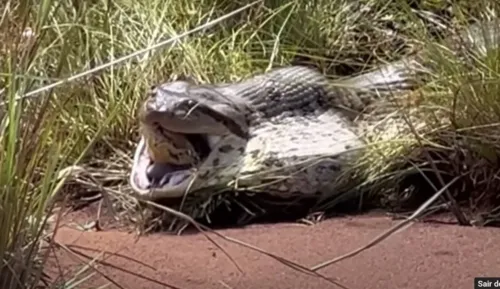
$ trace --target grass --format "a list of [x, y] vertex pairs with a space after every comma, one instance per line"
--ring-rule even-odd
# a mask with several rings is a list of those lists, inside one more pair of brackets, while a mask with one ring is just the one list
[[[54, 199], [103, 193], [112, 198], [121, 217], [137, 218], [130, 213], [138, 204], [126, 195], [131, 191], [126, 185], [131, 156], [137, 137], [136, 108], [144, 98], [144, 92], [151, 84], [189, 76], [201, 82], [233, 81], [271, 67], [296, 63], [312, 64], [333, 78], [354, 74], [386, 62], [400, 59], [423, 49], [435, 68], [427, 75], [428, 83], [412, 95], [420, 100], [409, 113], [419, 117], [398, 140], [373, 146], [367, 155], [370, 165], [362, 169], [372, 195], [385, 196], [385, 204], [391, 207], [401, 206], [403, 201], [423, 194], [413, 185], [425, 170], [435, 173], [424, 175], [437, 189], [459, 174], [463, 180], [449, 192], [448, 198], [469, 200], [472, 208], [488, 206], [490, 210], [477, 221], [483, 224], [497, 221], [495, 203], [498, 174], [500, 104], [499, 100], [500, 50], [490, 49], [485, 57], [476, 57], [464, 49], [458, 50], [469, 56], [463, 62], [443, 46], [432, 44], [437, 36], [451, 32], [448, 27], [464, 27], [469, 21], [496, 17], [500, 8], [487, 1], [456, 1], [451, 5], [439, 0], [408, 4], [404, 1], [349, 0], [285, 1], [267, 1], [203, 31], [183, 39], [174, 45], [148, 53], [17, 102], [12, 100], [17, 96], [84, 71], [94, 68], [179, 34], [225, 14], [249, 2], [188, 0], [172, 1], [37, 1], [22, 0], [0, 3], [0, 53], [2, 101], [8, 101], [8, 105], [0, 107], [0, 252], [3, 262], [0, 266], [0, 288], [33, 288], [43, 280], [42, 268], [48, 257], [44, 242], [51, 242], [52, 231], [48, 229]], [[78, 177], [65, 182], [67, 167], [77, 168]]]

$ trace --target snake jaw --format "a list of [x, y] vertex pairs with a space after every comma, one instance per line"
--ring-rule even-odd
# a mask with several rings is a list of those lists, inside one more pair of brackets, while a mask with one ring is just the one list
[[143, 199], [149, 200], [158, 198], [158, 196], [163, 197], [179, 197], [183, 195], [186, 189], [186, 183], [188, 183], [192, 180], [194, 175], [190, 169], [169, 170], [169, 171], [164, 169], [162, 178], [159, 183], [155, 184], [148, 174], [150, 171], [150, 167], [151, 160], [146, 145], [144, 137], [142, 137], [136, 149], [133, 160], [133, 164], [130, 176], [130, 184], [132, 188], [139, 197]]
[[158, 174], [162, 176], [160, 180], [156, 181], [149, 176], [152, 161], [147, 149], [146, 143], [144, 137], [141, 138], [135, 152], [129, 181], [132, 188], [138, 198], [145, 200], [155, 200], [167, 198], [180, 198], [190, 190], [195, 190], [207, 185], [216, 185], [222, 182], [227, 184], [238, 173], [241, 158], [247, 141], [234, 135], [229, 135], [224, 137], [214, 136], [207, 136], [207, 142], [211, 150], [209, 155], [198, 165], [194, 167], [187, 167], [157, 164]]

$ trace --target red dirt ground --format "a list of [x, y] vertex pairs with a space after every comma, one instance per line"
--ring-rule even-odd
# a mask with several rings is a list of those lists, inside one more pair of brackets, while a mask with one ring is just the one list
[[[340, 288], [322, 279], [299, 272], [286, 266], [270, 257], [216, 237], [214, 238], [240, 267], [241, 273], [224, 253], [201, 234], [175, 236], [163, 234], [154, 234], [138, 238], [135, 234], [112, 229], [101, 231], [82, 231], [63, 225], [56, 238], [58, 243], [72, 249], [57, 249], [50, 267], [50, 275], [55, 276], [62, 271], [67, 272], [81, 268], [82, 261], [89, 261], [82, 255], [73, 254], [80, 251], [90, 257], [105, 261], [109, 265], [95, 264], [99, 273], [75, 288], [96, 288], [100, 285], [113, 282], [108, 288], [152, 289], [161, 288], [207, 289], [215, 288], [254, 289], [277, 288], [281, 289]], [[321, 274], [332, 278], [348, 288], [357, 289], [395, 288], [420, 289], [428, 288], [433, 289], [446, 288], [467, 289], [474, 288], [473, 278], [479, 276], [500, 276], [500, 229], [464, 227], [426, 223], [416, 223], [409, 228], [390, 237], [386, 240], [354, 257], [320, 270]], [[365, 244], [396, 223], [387, 217], [366, 215], [355, 217], [331, 219], [312, 226], [291, 223], [272, 225], [254, 225], [239, 229], [218, 230], [223, 234], [309, 267], [344, 254]], [[84, 223], [90, 214], [74, 213], [65, 219]]]

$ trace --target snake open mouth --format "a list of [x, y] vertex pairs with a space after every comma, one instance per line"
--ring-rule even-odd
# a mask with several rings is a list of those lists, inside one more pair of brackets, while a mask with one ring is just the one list
[[[191, 164], [178, 165], [174, 164], [162, 163], [155, 163], [151, 158], [149, 164], [146, 170], [146, 174], [150, 183], [150, 186], [157, 187], [161, 187], [169, 185], [170, 181], [171, 183], [176, 184], [183, 181], [182, 179], [177, 179], [179, 175], [175, 172], [183, 171], [187, 171], [195, 168], [198, 164], [195, 163]], [[185, 137], [191, 144], [200, 162], [203, 162], [207, 157], [211, 151], [207, 138], [205, 136], [198, 134], [186, 134]]]
[[212, 151], [211, 142], [217, 138], [199, 134], [184, 134], [185, 138], [191, 143], [199, 159], [198, 163], [180, 165], [154, 162], [151, 157], [146, 146], [146, 142], [144, 137], [142, 137], [136, 149], [134, 157], [131, 177], [130, 182], [134, 190], [143, 196], [147, 196], [160, 193], [169, 197], [177, 197], [182, 195], [186, 188], [186, 183], [189, 183], [192, 178], [197, 167], [203, 163], [208, 157]]

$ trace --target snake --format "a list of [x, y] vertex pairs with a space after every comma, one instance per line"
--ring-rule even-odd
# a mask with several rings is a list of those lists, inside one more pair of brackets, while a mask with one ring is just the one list
[[[377, 68], [359, 75], [333, 81], [315, 68], [297, 65], [280, 67], [229, 83], [199, 84], [189, 81], [170, 81], [151, 87], [139, 109], [138, 117], [141, 135], [134, 154], [129, 183], [137, 197], [150, 200], [178, 198], [192, 192], [206, 192], [212, 194], [223, 189], [261, 192], [281, 196], [297, 194], [326, 196], [338, 194], [341, 180], [350, 181], [348, 171], [355, 166], [367, 144], [360, 131], [359, 117], [378, 107], [391, 95], [407, 95], [420, 86], [419, 76], [432, 68], [425, 56], [419, 54]], [[497, 41], [491, 41], [498, 33], [498, 21], [469, 27], [460, 33], [461, 44], [482, 52], [490, 43], [497, 47]], [[450, 43], [458, 43], [457, 39], [449, 38]], [[391, 112], [378, 113], [385, 115]]]

